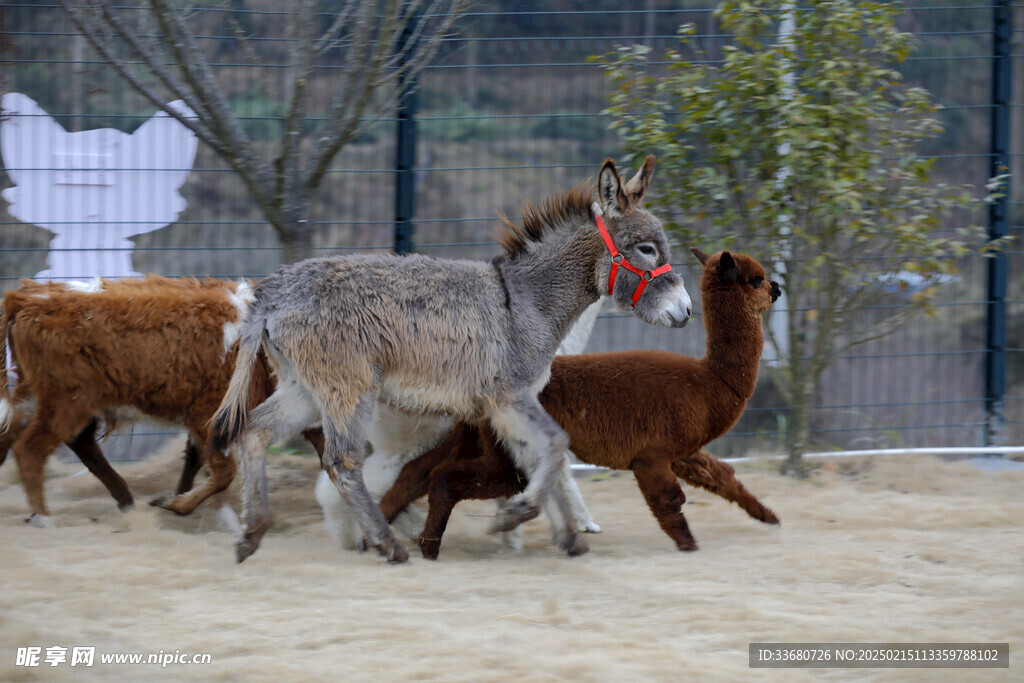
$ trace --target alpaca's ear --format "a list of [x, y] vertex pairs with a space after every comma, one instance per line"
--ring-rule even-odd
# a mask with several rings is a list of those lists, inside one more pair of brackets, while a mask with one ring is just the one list
[[722, 279], [729, 282], [735, 282], [739, 280], [741, 273], [740, 269], [729, 251], [724, 251], [721, 255], [719, 263], [719, 272]]
[[626, 185], [625, 190], [633, 203], [639, 203], [643, 198], [646, 193], [653, 174], [655, 163], [655, 156], [648, 154], [642, 167]]
[[598, 186], [599, 202], [604, 213], [611, 217], [620, 217], [627, 214], [631, 208], [630, 199], [624, 190], [622, 182], [613, 160], [608, 158], [604, 163], [598, 177]]
[[690, 250], [693, 255], [699, 260], [702, 265], [705, 265], [709, 257], [709, 255], [704, 252], [696, 247], [691, 247]]

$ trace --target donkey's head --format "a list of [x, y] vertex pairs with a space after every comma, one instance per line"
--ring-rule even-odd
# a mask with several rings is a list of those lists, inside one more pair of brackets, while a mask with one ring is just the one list
[[612, 159], [605, 160], [598, 177], [598, 206], [605, 220], [597, 216], [599, 229], [607, 231], [604, 237], [609, 252], [598, 261], [596, 275], [599, 291], [611, 295], [620, 309], [631, 310], [639, 319], [652, 324], [658, 323], [670, 327], [684, 327], [691, 316], [691, 300], [685, 288], [682, 277], [672, 270], [670, 264], [670, 249], [660, 220], [640, 206], [654, 171], [654, 156], [649, 154], [643, 166], [629, 182], [623, 182]]
[[694, 246], [691, 251], [703, 265], [703, 273], [700, 286], [702, 294], [714, 292], [735, 292], [740, 295], [750, 311], [759, 314], [767, 311], [771, 304], [782, 294], [777, 283], [766, 278], [765, 270], [758, 261], [747, 255], [725, 251], [710, 256]]

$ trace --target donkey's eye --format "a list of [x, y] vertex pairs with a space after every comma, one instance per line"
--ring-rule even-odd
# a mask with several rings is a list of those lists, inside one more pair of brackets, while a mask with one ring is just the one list
[[748, 284], [755, 290], [760, 288], [763, 282], [764, 278], [762, 277], [755, 277], [748, 280]]
[[637, 251], [642, 254], [648, 256], [652, 256], [652, 257], [657, 255], [657, 251], [653, 245], [647, 244], [642, 244], [637, 247]]

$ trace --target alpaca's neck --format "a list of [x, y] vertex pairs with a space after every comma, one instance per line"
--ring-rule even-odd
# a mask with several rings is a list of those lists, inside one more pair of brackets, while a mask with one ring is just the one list
[[703, 362], [713, 375], [727, 385], [744, 401], [752, 396], [756, 387], [760, 360], [764, 341], [761, 316], [746, 309], [742, 302], [735, 303], [732, 296], [720, 296], [712, 292], [703, 296], [703, 317], [706, 334], [706, 351]]

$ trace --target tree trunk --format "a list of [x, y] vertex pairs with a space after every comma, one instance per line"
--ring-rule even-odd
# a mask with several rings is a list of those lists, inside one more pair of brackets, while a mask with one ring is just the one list
[[791, 377], [792, 397], [790, 408], [790, 423], [787, 438], [788, 453], [780, 472], [801, 478], [806, 477], [808, 470], [807, 465], [802, 456], [807, 450], [810, 441], [811, 413], [815, 383], [812, 373], [806, 370], [798, 362], [790, 372]]
[[280, 238], [282, 247], [281, 258], [281, 265], [289, 265], [310, 258], [314, 257], [314, 225], [309, 219], [309, 200], [293, 196], [285, 202], [273, 224]]

